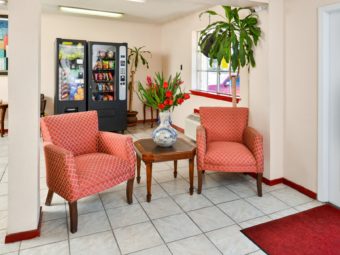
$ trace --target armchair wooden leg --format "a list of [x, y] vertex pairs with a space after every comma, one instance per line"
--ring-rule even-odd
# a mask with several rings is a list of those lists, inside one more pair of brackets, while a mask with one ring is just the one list
[[127, 181], [126, 192], [127, 200], [128, 204], [132, 204], [133, 200], [133, 188], [134, 178], [132, 178]]
[[77, 232], [78, 222], [78, 216], [77, 205], [77, 201], [73, 201], [75, 202], [69, 202], [69, 206], [70, 220], [70, 229], [71, 233], [75, 233]]
[[49, 189], [48, 192], [45, 203], [46, 206], [50, 206], [51, 204], [54, 192], [53, 191]]
[[202, 172], [205, 170], [198, 170], [197, 168], [198, 180], [198, 186], [197, 193], [200, 194], [201, 194], [202, 190]]
[[173, 175], [174, 173], [174, 178], [177, 178], [177, 167], [178, 163], [177, 165], [177, 160], [174, 160], [174, 170]]
[[257, 173], [257, 186], [258, 196], [261, 197], [262, 197], [262, 180], [263, 174], [261, 173]]

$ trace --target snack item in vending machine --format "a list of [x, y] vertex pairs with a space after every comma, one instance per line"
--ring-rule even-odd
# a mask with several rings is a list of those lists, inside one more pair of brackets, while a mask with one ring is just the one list
[[103, 50], [99, 50], [99, 55], [101, 59], [102, 57], [102, 59], [106, 57], [106, 52]]
[[103, 88], [102, 84], [98, 84], [98, 91], [102, 91], [103, 89]]
[[103, 60], [102, 65], [103, 63], [103, 69], [109, 69], [109, 61], [107, 61]]
[[113, 80], [113, 76], [111, 72], [109, 72], [108, 75], [108, 77], [109, 75], [108, 80], [111, 81]]
[[99, 57], [98, 57], [95, 67], [95, 69], [102, 69], [102, 62]]
[[98, 73], [97, 75], [97, 79], [98, 81], [102, 81], [103, 79], [103, 74], [102, 73]]
[[108, 51], [107, 53], [107, 57], [111, 59], [112, 59], [114, 55], [113, 51]]

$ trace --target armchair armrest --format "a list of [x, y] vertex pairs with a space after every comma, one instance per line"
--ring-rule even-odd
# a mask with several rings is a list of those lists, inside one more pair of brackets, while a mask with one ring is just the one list
[[263, 172], [264, 164], [263, 145], [263, 139], [262, 135], [253, 128], [249, 127], [247, 127], [244, 132], [243, 137], [243, 142], [248, 148], [251, 151], [255, 158], [257, 165], [257, 171], [261, 173]]
[[204, 159], [206, 152], [207, 143], [206, 138], [206, 131], [204, 127], [202, 126], [198, 126], [196, 130], [196, 135], [197, 153], [197, 165], [199, 170], [206, 170], [202, 168], [204, 164]]
[[109, 154], [117, 156], [120, 158], [124, 159], [129, 162], [129, 163], [135, 170], [136, 155], [133, 144], [132, 138], [126, 135], [116, 134], [117, 133], [103, 132], [99, 132], [98, 143], [98, 151], [100, 152]]
[[46, 169], [47, 184], [50, 189], [58, 194], [64, 198], [68, 201], [71, 202], [77, 199], [79, 190], [78, 176], [76, 171], [76, 167], [74, 158], [73, 153], [67, 150], [57, 146], [51, 143], [45, 143], [44, 146]]

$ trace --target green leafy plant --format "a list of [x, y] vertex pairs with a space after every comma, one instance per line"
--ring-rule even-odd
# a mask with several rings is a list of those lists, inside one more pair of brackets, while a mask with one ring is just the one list
[[128, 86], [129, 96], [129, 100], [128, 111], [131, 112], [132, 110], [133, 97], [134, 93], [135, 75], [140, 65], [145, 66], [148, 70], [149, 68], [148, 57], [151, 57], [151, 52], [146, 50], [144, 50], [145, 46], [137, 48], [138, 47], [129, 48], [128, 62], [130, 66], [130, 78]]
[[181, 86], [183, 82], [180, 77], [180, 73], [176, 73], [174, 77], [171, 76], [167, 79], [165, 79], [163, 73], [156, 73], [154, 79], [147, 75], [146, 87], [140, 82], [138, 82], [138, 95], [141, 101], [148, 106], [161, 111], [173, 110], [176, 106], [180, 105], [186, 100], [190, 98], [190, 94], [182, 92]]
[[[258, 16], [252, 8], [234, 8], [230, 6], [222, 6], [224, 12], [224, 16], [219, 14], [215, 11], [209, 10], [201, 13], [200, 16], [207, 15], [220, 17], [222, 20], [217, 21], [210, 24], [200, 33], [199, 44], [202, 53], [210, 58], [210, 66], [215, 59], [220, 66], [223, 60], [229, 64], [229, 77], [231, 77], [232, 85], [233, 106], [236, 107], [236, 81], [239, 76], [241, 67], [255, 67], [256, 65], [254, 54], [254, 47], [258, 45], [259, 40], [261, 36], [261, 30], [258, 24]], [[239, 12], [247, 12], [246, 16], [242, 18]], [[237, 75], [232, 75], [233, 71]]]

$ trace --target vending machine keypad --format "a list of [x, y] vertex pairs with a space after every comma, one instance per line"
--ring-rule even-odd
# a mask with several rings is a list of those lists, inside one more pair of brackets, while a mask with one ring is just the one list
[[126, 100], [126, 77], [127, 73], [126, 58], [126, 53], [127, 51], [126, 46], [120, 46], [119, 49], [119, 87], [119, 100]]

